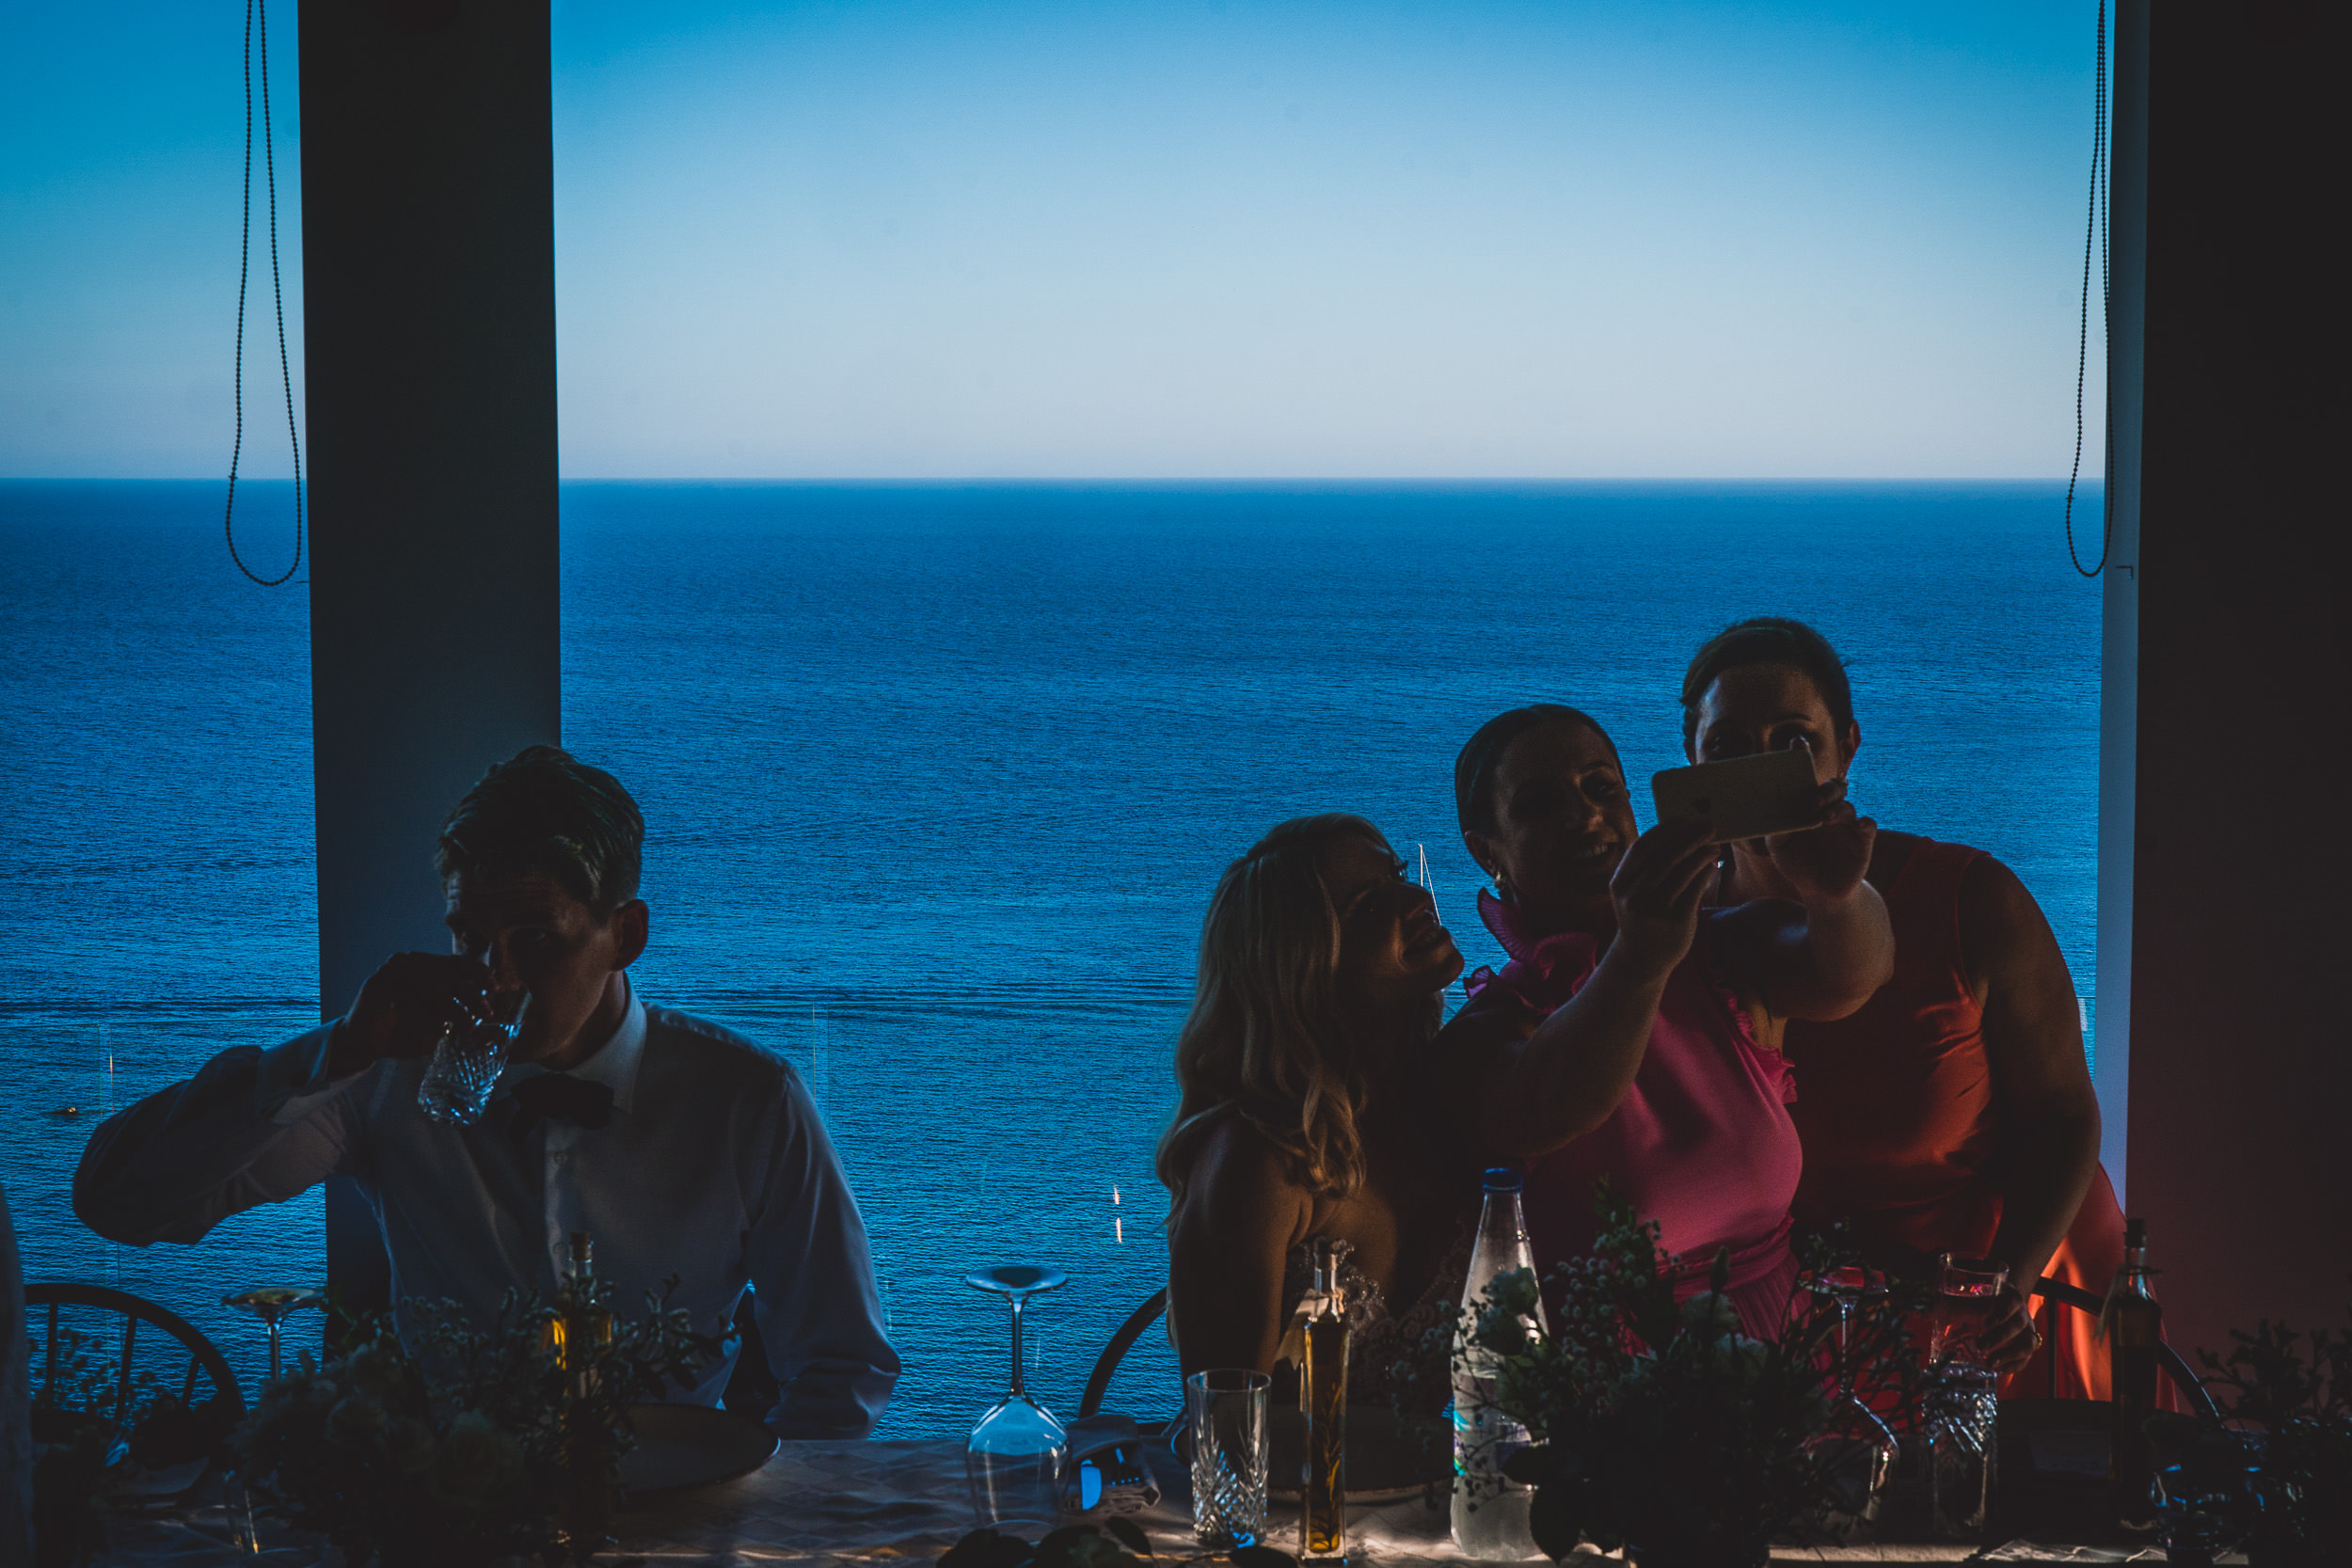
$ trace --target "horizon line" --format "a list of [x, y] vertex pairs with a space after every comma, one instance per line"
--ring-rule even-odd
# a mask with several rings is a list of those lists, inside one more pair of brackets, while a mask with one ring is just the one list
[[[1988, 476], [1921, 475], [1912, 476], [1677, 476], [1634, 475], [1577, 476], [1310, 475], [1192, 476], [834, 476], [558, 475], [558, 484], [660, 484], [947, 487], [951, 486], [1086, 485], [1336, 485], [1805, 484], [2058, 484], [2069, 482], [2058, 475]], [[0, 474], [0, 483], [226, 483], [220, 475], [107, 475]], [[292, 476], [242, 476], [237, 483], [291, 483]], [[2105, 475], [2082, 475], [2072, 482], [2080, 486], [2103, 485]]]

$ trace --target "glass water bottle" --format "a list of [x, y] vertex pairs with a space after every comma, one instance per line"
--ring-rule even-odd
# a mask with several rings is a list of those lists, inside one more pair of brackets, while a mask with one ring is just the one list
[[[1466, 1338], [1458, 1346], [1454, 1374], [1454, 1481], [1452, 1501], [1452, 1534], [1464, 1556], [1482, 1560], [1522, 1560], [1541, 1556], [1529, 1527], [1533, 1490], [1504, 1478], [1502, 1465], [1531, 1439], [1526, 1427], [1505, 1415], [1497, 1403], [1491, 1354]], [[1486, 1290], [1501, 1275], [1521, 1270], [1534, 1274], [1534, 1259], [1521, 1209], [1521, 1174], [1510, 1168], [1496, 1168], [1486, 1173], [1484, 1200], [1462, 1305], [1468, 1314], [1479, 1311]], [[1540, 1332], [1543, 1326], [1539, 1305], [1531, 1327]], [[1465, 1331], [1475, 1327], [1472, 1318], [1465, 1320]]]

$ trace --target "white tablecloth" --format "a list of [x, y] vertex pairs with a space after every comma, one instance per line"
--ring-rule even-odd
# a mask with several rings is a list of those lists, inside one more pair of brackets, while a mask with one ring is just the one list
[[[652, 1568], [764, 1568], [932, 1561], [973, 1527], [961, 1443], [951, 1442], [787, 1443], [764, 1468], [739, 1481], [670, 1496], [622, 1514], [619, 1544], [598, 1561], [626, 1568], [633, 1558]], [[225, 1521], [216, 1508], [165, 1519], [119, 1521], [112, 1562], [125, 1568], [223, 1568], [240, 1560], [230, 1549]], [[1446, 1515], [1414, 1500], [1350, 1510], [1351, 1557], [1377, 1564], [1461, 1563], [1447, 1535]], [[1884, 1546], [1775, 1550], [1775, 1560], [1851, 1564], [2015, 1561], [2106, 1562], [2162, 1560], [2162, 1553], [2146, 1549], [2135, 1558], [2114, 1548], [2037, 1548], [2022, 1542], [1979, 1555], [1963, 1546]], [[1180, 1494], [1177, 1500], [1139, 1518], [1163, 1563], [1200, 1558]], [[263, 1526], [262, 1568], [332, 1568], [321, 1547]], [[1270, 1545], [1295, 1551], [1295, 1513], [1277, 1503]]]

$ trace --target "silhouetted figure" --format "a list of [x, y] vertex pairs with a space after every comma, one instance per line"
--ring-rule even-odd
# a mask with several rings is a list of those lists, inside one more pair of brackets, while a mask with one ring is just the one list
[[1450, 1319], [1462, 1290], [1475, 1186], [1431, 1137], [1424, 1105], [1435, 1091], [1428, 1044], [1442, 1015], [1442, 992], [1463, 963], [1426, 891], [1406, 880], [1403, 863], [1370, 821], [1336, 813], [1280, 823], [1222, 875], [1203, 927], [1195, 1002], [1178, 1040], [1179, 1109], [1158, 1147], [1155, 1170], [1171, 1194], [1168, 1320], [1181, 1369], [1297, 1367], [1289, 1331], [1309, 1284], [1309, 1243], [1318, 1238], [1348, 1243], [1348, 1307], [1355, 1319], [1349, 1381], [1371, 1408], [1388, 1408], [1388, 1375], [1399, 1359], [1423, 1358], [1424, 1392], [1444, 1402], [1446, 1349], [1423, 1357], [1422, 1334]]
[[[2013, 1371], [2036, 1351], [2029, 1290], [2043, 1273], [2104, 1294], [2122, 1259], [2122, 1215], [2099, 1161], [2100, 1112], [2085, 1059], [2074, 983], [2040, 907], [2010, 870], [1985, 851], [1909, 833], [1881, 832], [1867, 872], [1893, 917], [1898, 945], [1895, 978], [1864, 1007], [1844, 1020], [1793, 1025], [1786, 1045], [1801, 1089], [1794, 1112], [1805, 1161], [1795, 1211], [1808, 1224], [1846, 1221], [1863, 1243], [1986, 1259], [2007, 1267], [2009, 1285], [1978, 1354]], [[1798, 746], [1810, 750], [1820, 781], [1844, 780], [1862, 741], [1842, 661], [1820, 633], [1797, 621], [1765, 618], [1736, 624], [1699, 650], [1683, 681], [1686, 747], [1694, 760], [1714, 760]], [[2056, 1361], [2012, 1382], [2020, 1392], [2083, 1398], [2107, 1398], [2106, 1356], [2088, 1314], [2063, 1313]], [[1718, 884], [1724, 902], [1782, 894], [1782, 875], [1744, 844], [1726, 859]]]
[[1469, 1114], [1527, 1164], [1524, 1207], [1540, 1276], [1591, 1245], [1596, 1182], [1605, 1180], [1661, 1229], [1661, 1245], [1683, 1260], [1677, 1290], [1701, 1292], [1717, 1251], [1730, 1251], [1729, 1297], [1751, 1335], [1776, 1335], [1797, 1279], [1788, 1238], [1801, 1159], [1779, 1043], [1791, 1020], [1840, 1018], [1862, 1005], [1892, 971], [1894, 943], [1881, 898], [1863, 880], [1874, 828], [1844, 800], [1842, 784], [1822, 788], [1823, 825], [1770, 839], [1770, 856], [1788, 884], [1782, 897], [1703, 911], [1715, 854], [1703, 823], [1667, 822], [1638, 835], [1616, 750], [1597, 723], [1573, 708], [1543, 704], [1504, 713], [1479, 729], [1456, 757], [1456, 808], [1467, 849], [1496, 881], [1479, 910], [1511, 961], [1470, 977], [1470, 1000], [1441, 1035], [1438, 1047], [1478, 1089]]
[[16, 1568], [32, 1561], [32, 1448], [29, 1428], [29, 1355], [21, 1260], [5, 1191], [0, 1188], [0, 1568]]
[[[94, 1133], [75, 1180], [75, 1211], [99, 1234], [133, 1244], [196, 1242], [227, 1214], [288, 1198], [334, 1175], [354, 1177], [375, 1212], [389, 1260], [396, 1314], [413, 1298], [450, 1297], [485, 1318], [510, 1285], [551, 1294], [564, 1267], [569, 1233], [587, 1230], [620, 1312], [633, 1313], [668, 1275], [699, 1332], [723, 1333], [747, 1284], [755, 1287], [755, 1318], [783, 1396], [769, 1423], [785, 1437], [863, 1437], [885, 1407], [899, 1364], [884, 1335], [863, 1222], [814, 1104], [785, 1058], [711, 1022], [641, 1002], [626, 973], [647, 945], [649, 910], [638, 896], [643, 817], [619, 782], [551, 747], [532, 747], [485, 775], [443, 825], [436, 863], [444, 879], [454, 955], [399, 954], [375, 972], [342, 1020], [268, 1051], [241, 1046], [109, 1120]], [[459, 1127], [428, 1119], [417, 1103], [426, 1061], [444, 1027], [470, 1017], [512, 1019], [530, 998], [509, 1066], [480, 1124]], [[729, 1377], [723, 1363], [685, 1398], [715, 1404]]]

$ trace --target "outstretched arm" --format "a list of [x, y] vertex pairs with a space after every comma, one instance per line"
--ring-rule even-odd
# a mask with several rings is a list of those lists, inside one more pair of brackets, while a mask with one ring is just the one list
[[245, 1045], [215, 1055], [194, 1078], [149, 1096], [105, 1121], [93, 1133], [74, 1177], [72, 1200], [75, 1213], [91, 1230], [113, 1241], [139, 1246], [160, 1242], [195, 1243], [228, 1214], [293, 1196], [332, 1175], [350, 1173], [351, 1148], [358, 1121], [351, 1101], [358, 1080], [329, 1078], [325, 1066], [330, 1031], [323, 1029], [266, 1051]]
[[1822, 786], [1826, 816], [1820, 827], [1766, 840], [1771, 862], [1795, 892], [1794, 899], [1758, 899], [1718, 916], [1726, 963], [1735, 987], [1778, 1017], [1820, 1021], [1841, 1019], [1860, 1008], [1893, 974], [1895, 942], [1884, 902], [1866, 879], [1877, 826], [1845, 800], [1841, 779]]
[[867, 1435], [884, 1409], [900, 1370], [899, 1357], [887, 1340], [863, 1219], [818, 1115], [796, 1074], [786, 1072], [763, 1200], [750, 1227], [746, 1257], [760, 1335], [783, 1398], [766, 1422], [777, 1435], [787, 1438], [857, 1439]]
[[72, 1186], [75, 1213], [89, 1228], [111, 1240], [142, 1246], [158, 1241], [195, 1242], [230, 1213], [290, 1197], [333, 1175], [355, 1174], [359, 1103], [376, 1087], [375, 1064], [384, 1059], [419, 1056], [432, 1050], [443, 1027], [479, 1004], [487, 972], [475, 960], [443, 955], [402, 954], [389, 959], [367, 981], [345, 1019], [268, 1051], [238, 1046], [214, 1058], [193, 1079], [151, 1095], [100, 1126], [86, 1149]]
[[1454, 1085], [1455, 1132], [1483, 1158], [1527, 1159], [1559, 1148], [1602, 1124], [1623, 1100], [1641, 1066], [1668, 977], [1689, 950], [1714, 857], [1704, 824], [1666, 823], [1641, 835], [1628, 850], [1610, 884], [1618, 930], [1592, 976], [1571, 1000], [1541, 1020], [1495, 986], [1486, 990], [1440, 1031], [1438, 1056]]
[[2005, 1164], [2002, 1216], [1989, 1257], [2009, 1269], [2008, 1314], [1994, 1321], [1979, 1347], [1990, 1362], [2011, 1370], [2032, 1353], [2030, 1291], [2074, 1220], [2097, 1167], [2101, 1128], [2099, 1109], [2081, 1042], [2080, 1020], [2071, 974], [2039, 905], [2009, 868], [1988, 855], [1972, 863], [1963, 880], [1960, 904], [1963, 949], [1972, 986], [1983, 999], [1982, 1031], [2003, 1117]]
[[1207, 1136], [1196, 1157], [1169, 1227], [1168, 1325], [1182, 1372], [1216, 1368], [1248, 1368], [1271, 1372], [1285, 1331], [1282, 1294], [1284, 1264], [1291, 1248], [1306, 1239], [1313, 1213], [1311, 1196], [1294, 1182], [1280, 1152], [1239, 1117], [1229, 1117]]

